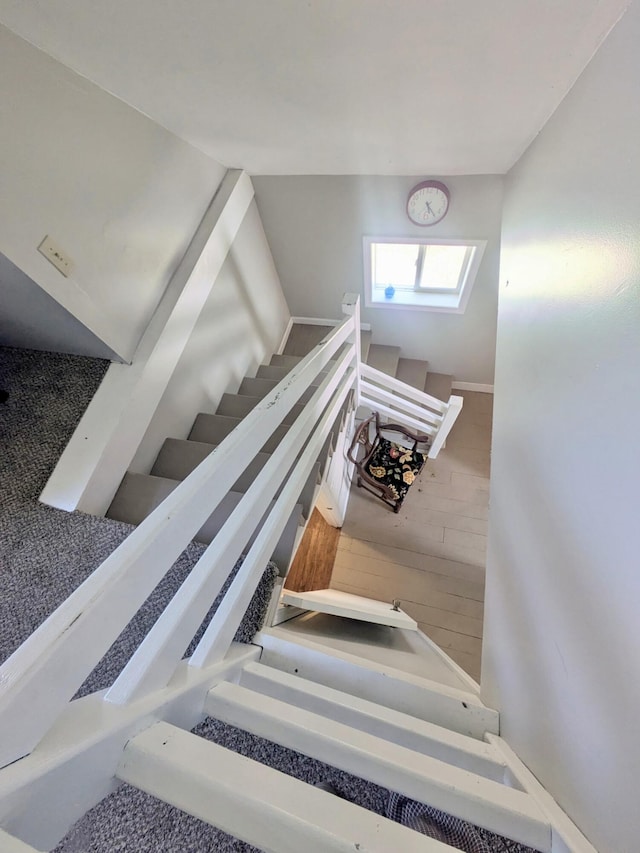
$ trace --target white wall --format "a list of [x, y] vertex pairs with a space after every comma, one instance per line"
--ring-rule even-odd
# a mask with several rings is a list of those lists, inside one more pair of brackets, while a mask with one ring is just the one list
[[[221, 165], [0, 26], [0, 252], [69, 311], [121, 357], [130, 360], [156, 306], [225, 172]], [[74, 273], [66, 280], [36, 249], [47, 233], [74, 260]]]
[[117, 358], [116, 354], [55, 300], [0, 253], [0, 344], [12, 347], [33, 349], [52, 352], [63, 352], [109, 359]]
[[295, 177], [260, 177], [253, 178], [258, 206], [292, 315], [337, 318], [343, 292], [360, 292], [364, 304], [362, 235], [419, 236], [486, 239], [488, 244], [466, 312], [461, 315], [381, 308], [361, 308], [362, 322], [371, 323], [374, 342], [400, 346], [404, 357], [428, 359], [432, 371], [451, 373], [460, 381], [492, 384], [495, 350], [502, 181], [500, 176], [462, 176], [443, 178], [452, 193], [449, 213], [443, 222], [427, 229], [413, 225], [405, 215], [406, 201], [410, 188], [427, 176], [407, 177], [311, 176]]
[[129, 470], [148, 473], [165, 438], [186, 438], [197, 412], [214, 412], [224, 391], [235, 393], [244, 375], [254, 375], [258, 366], [276, 350], [283, 336], [290, 316], [256, 206], [253, 200], [211, 292]]
[[640, 4], [634, 2], [543, 131], [510, 174], [506, 181], [496, 371], [490, 526], [482, 684], [484, 701], [501, 709], [502, 734], [602, 853], [628, 853], [639, 849], [638, 774], [640, 767], [640, 525], [638, 519], [640, 475], [640, 111], [637, 88], [640, 77]]

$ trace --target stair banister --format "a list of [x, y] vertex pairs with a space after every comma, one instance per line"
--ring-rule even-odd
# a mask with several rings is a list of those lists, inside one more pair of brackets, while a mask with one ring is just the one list
[[348, 317], [322, 340], [203, 462], [127, 538], [78, 589], [49, 616], [0, 668], [0, 730], [13, 733], [0, 745], [0, 767], [29, 753], [53, 724], [65, 706], [162, 578], [250, 461], [247, 449], [270, 436], [312, 381], [354, 333], [354, 317]]
[[[288, 470], [291, 460], [298, 457], [312, 428], [330, 402], [330, 407], [320, 421], [314, 435], [320, 430], [328, 430], [353, 382], [354, 367], [348, 367], [354, 356], [350, 350], [342, 355], [279, 445], [233, 512], [148, 633], [106, 695], [106, 700], [116, 704], [128, 703], [165, 686], [173, 674], [184, 652], [220, 591], [255, 527], [255, 520], [263, 517]], [[282, 509], [281, 497], [263, 525], [263, 532], [271, 524], [272, 532], [266, 554], [261, 553], [257, 567], [255, 584], [250, 593], [250, 599], [258, 583], [320, 450], [317, 440], [311, 439], [312, 452], [305, 450], [305, 455], [296, 465], [296, 476], [289, 475], [285, 488], [294, 498]], [[251, 563], [255, 545], [246, 556], [245, 564]], [[339, 385], [341, 391], [337, 404], [332, 398]], [[235, 624], [224, 655], [237, 629]], [[239, 610], [238, 625], [245, 611], [245, 607]], [[233, 587], [225, 595], [225, 603], [231, 596]], [[325, 438], [321, 435], [320, 447]]]
[[[191, 666], [202, 667], [214, 665], [223, 659], [247, 608], [262, 574], [264, 566], [273, 550], [281, 532], [269, 519], [265, 522], [224, 598], [213, 617], [189, 662]], [[306, 446], [293, 474], [286, 482], [270, 516], [282, 519], [287, 517], [294, 507], [298, 495], [320, 452], [326, 437], [345, 400], [353, 385], [355, 370], [352, 366], [346, 374]]]
[[452, 395], [450, 398], [448, 408], [440, 428], [429, 449], [428, 458], [435, 458], [443, 447], [447, 437], [461, 410], [463, 405], [463, 397]]
[[367, 364], [363, 363], [361, 369], [363, 377], [385, 387], [392, 391], [409, 398], [415, 403], [424, 408], [432, 410], [442, 416], [447, 412], [448, 404], [393, 377], [374, 368]]
[[353, 319], [353, 329], [352, 334], [349, 340], [355, 346], [356, 362], [355, 391], [356, 405], [359, 405], [361, 390], [360, 392], [361, 372], [362, 365], [361, 354], [361, 333], [360, 310], [360, 302], [358, 294], [345, 293], [342, 302], [342, 314]]

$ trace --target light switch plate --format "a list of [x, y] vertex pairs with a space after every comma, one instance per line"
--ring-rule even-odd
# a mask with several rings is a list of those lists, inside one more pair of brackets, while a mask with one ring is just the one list
[[59, 246], [56, 245], [51, 238], [47, 235], [38, 247], [38, 251], [48, 260], [66, 277], [70, 275], [73, 269], [72, 261]]

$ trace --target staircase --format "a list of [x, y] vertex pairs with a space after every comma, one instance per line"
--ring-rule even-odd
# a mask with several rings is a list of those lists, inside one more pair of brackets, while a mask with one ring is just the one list
[[[215, 450], [253, 408], [278, 384], [280, 380], [260, 377], [243, 379], [237, 394], [224, 394], [214, 414], [201, 413], [197, 416], [187, 439], [166, 438], [149, 474], [127, 472], [106, 514], [110, 518], [138, 525], [159, 506], [172, 491], [193, 472], [200, 463]], [[283, 423], [265, 443], [233, 484], [215, 511], [195, 534], [194, 539], [205, 544], [211, 543], [265, 465], [276, 448], [309, 399], [309, 392], [305, 392], [301, 403], [294, 406], [285, 418]], [[320, 463], [316, 462], [271, 557], [283, 576], [287, 570], [298, 539], [298, 529], [306, 523], [312, 510]], [[247, 548], [253, 543], [262, 525], [258, 525], [246, 543]]]
[[[5, 662], [0, 671], [0, 849], [16, 853], [53, 848], [73, 824], [123, 782], [265, 851], [445, 851], [453, 848], [195, 734], [212, 723], [229, 724], [267, 742], [262, 750], [286, 749], [305, 756], [414, 800], [545, 853], [593, 850], [499, 737], [499, 718], [467, 683], [457, 687], [403, 672], [350, 653], [292, 634], [286, 625], [265, 628], [250, 646], [231, 642], [271, 555], [284, 576], [304, 519], [322, 490], [339, 507], [349, 476], [343, 453], [358, 403], [374, 403], [398, 420], [431, 432], [435, 454], [455, 418], [455, 397], [443, 403], [361, 362], [358, 298], [344, 298], [345, 321], [328, 331], [307, 356], [282, 354], [242, 381], [237, 395], [224, 395], [216, 413], [198, 415], [187, 440], [166, 439], [149, 475], [127, 474], [108, 514], [138, 524], [128, 538]], [[208, 547], [109, 689], [72, 701], [77, 690], [169, 570], [177, 556], [194, 537]], [[200, 627], [241, 553], [247, 556], [201, 636]], [[393, 371], [418, 369], [397, 359]], [[200, 637], [189, 659], [183, 655], [195, 636]]]
[[397, 347], [371, 343], [366, 354], [363, 351], [363, 359], [369, 366], [414, 388], [444, 402], [448, 401], [451, 395], [452, 383], [452, 375], [430, 372], [428, 368], [428, 362], [423, 360], [404, 358], [400, 356], [401, 348]]

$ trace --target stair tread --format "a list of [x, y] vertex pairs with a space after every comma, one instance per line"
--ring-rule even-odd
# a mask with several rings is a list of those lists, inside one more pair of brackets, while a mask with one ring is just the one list
[[288, 336], [283, 352], [286, 355], [297, 356], [304, 357], [321, 342], [323, 338], [334, 329], [334, 325], [323, 325], [299, 323], [294, 323]]
[[[262, 398], [258, 397], [225, 393], [223, 394], [215, 414], [230, 415], [234, 417], [244, 417], [258, 405], [262, 402]], [[297, 418], [305, 406], [297, 402], [283, 418], [283, 423], [290, 425]]]
[[287, 367], [289, 371], [298, 363], [302, 360], [302, 356], [292, 356], [284, 353], [282, 354], [274, 354], [271, 356], [269, 364], [273, 366]]
[[117, 491], [107, 512], [106, 517], [132, 524], [138, 524], [152, 512], [174, 489], [179, 484], [179, 480], [158, 476], [131, 472], [127, 472], [124, 477]]
[[424, 392], [447, 403], [451, 395], [451, 390], [453, 378], [451, 375], [438, 373], [428, 372], [427, 379], [424, 388]]
[[[118, 778], [252, 845], [273, 850], [304, 850], [308, 853], [365, 849], [371, 853], [386, 853], [390, 850], [401, 850], [405, 853], [426, 853], [433, 848], [434, 842], [408, 828], [275, 769], [164, 722], [158, 722], [128, 740], [117, 771]], [[442, 844], [437, 849], [451, 849]]]
[[[139, 524], [175, 489], [180, 481], [151, 475], [127, 472], [107, 512], [107, 517], [133, 524]], [[230, 490], [222, 499], [213, 512], [194, 536], [194, 540], [206, 544], [210, 544], [244, 495], [239, 491]], [[285, 571], [289, 563], [297, 529], [302, 512], [302, 505], [297, 503], [292, 513], [272, 556], [273, 561], [281, 571]], [[260, 529], [259, 524], [246, 543], [248, 547], [254, 540]]]
[[[401, 671], [390, 674], [388, 667], [357, 654], [338, 652], [333, 648], [288, 629], [286, 623], [279, 626], [263, 630], [256, 640], [263, 648], [262, 662], [287, 672], [296, 671], [300, 676], [319, 683], [324, 683], [366, 700], [377, 702], [393, 709], [448, 728], [462, 734], [482, 738], [486, 732], [498, 733], [499, 713], [483, 705], [477, 696], [466, 690]], [[340, 658], [342, 666], [336, 667], [336, 655]]]
[[305, 710], [323, 714], [333, 720], [384, 738], [395, 743], [501, 782], [504, 777], [505, 763], [494, 747], [480, 740], [387, 707], [258, 662], [252, 662], [243, 667], [239, 684], [258, 693], [282, 700]]
[[373, 368], [389, 375], [395, 377], [400, 355], [400, 347], [375, 344], [371, 344], [367, 359], [367, 364]]
[[428, 362], [423, 360], [403, 358], [399, 358], [396, 374], [397, 379], [421, 391], [424, 391], [428, 373]]
[[[166, 438], [150, 473], [153, 475], [178, 480], [183, 480], [214, 450], [217, 445], [201, 442], [171, 438]], [[232, 491], [245, 492], [269, 458], [270, 454], [266, 453], [258, 453], [233, 486]]]
[[[242, 422], [242, 418], [219, 414], [199, 413], [196, 418], [187, 440], [198, 441], [216, 445], [222, 442], [232, 430]], [[278, 426], [260, 450], [272, 453], [277, 447], [290, 427], [289, 423]]]
[[255, 377], [245, 377], [240, 384], [237, 394], [251, 396], [256, 396], [263, 398], [278, 385], [280, 380]]
[[173, 438], [166, 438], [150, 471], [150, 475], [177, 480], [182, 480], [213, 451], [216, 445], [206, 442], [187, 440], [181, 440]]

